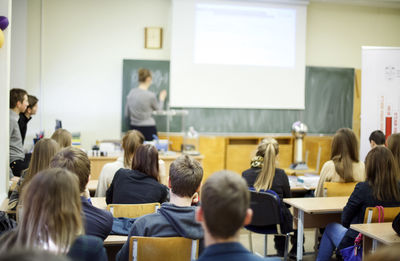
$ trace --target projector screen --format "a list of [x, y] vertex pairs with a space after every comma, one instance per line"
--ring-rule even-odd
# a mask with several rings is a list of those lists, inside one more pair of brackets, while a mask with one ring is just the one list
[[172, 107], [233, 108], [304, 109], [306, 5], [273, 4], [268, 2], [200, 0], [174, 0], [172, 12], [171, 76], [170, 89], [170, 102]]

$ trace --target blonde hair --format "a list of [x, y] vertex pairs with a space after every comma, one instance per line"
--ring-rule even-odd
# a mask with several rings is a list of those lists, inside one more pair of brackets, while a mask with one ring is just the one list
[[64, 129], [62, 129], [60, 128], [55, 131], [51, 137], [51, 139], [55, 140], [60, 146], [62, 148], [68, 147], [71, 146], [72, 142], [72, 136], [70, 132]]
[[254, 188], [258, 191], [263, 190], [267, 190], [271, 188], [273, 180], [275, 175], [276, 163], [276, 158], [279, 152], [279, 147], [278, 143], [275, 139], [271, 138], [266, 138], [258, 145], [256, 156], [263, 157], [263, 162], [261, 170], [254, 184]]
[[142, 133], [136, 130], [127, 131], [122, 140], [122, 145], [124, 152], [124, 167], [127, 168], [131, 168], [132, 164], [132, 160], [136, 151], [139, 146], [143, 144], [145, 139]]
[[50, 243], [54, 243], [57, 248], [56, 252], [60, 254], [65, 254], [78, 235], [84, 234], [84, 228], [82, 223], [80, 195], [77, 176], [68, 171], [58, 168], [45, 170], [39, 173], [32, 179], [22, 194], [23, 202], [21, 219], [16, 230], [6, 234], [0, 238], [1, 244], [0, 251], [15, 249], [42, 249], [49, 250], [51, 246]]
[[46, 138], [40, 140], [35, 144], [30, 162], [23, 181], [20, 190], [29, 183], [29, 182], [33, 177], [35, 175], [39, 172], [48, 168], [51, 160], [60, 150], [60, 147], [58, 143], [52, 139]]

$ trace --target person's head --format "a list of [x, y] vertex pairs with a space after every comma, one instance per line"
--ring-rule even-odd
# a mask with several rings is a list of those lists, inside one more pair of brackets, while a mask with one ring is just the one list
[[151, 70], [141, 68], [138, 72], [138, 79], [139, 83], [144, 84], [148, 86], [150, 86], [152, 82], [152, 75], [150, 71]]
[[276, 158], [279, 152], [279, 147], [278, 143], [275, 139], [271, 138], [265, 138], [259, 145], [257, 149], [256, 156], [252, 161], [252, 167], [260, 167], [261, 170], [254, 184], [254, 188], [258, 191], [263, 190], [267, 190], [271, 188], [273, 179], [275, 175], [276, 163]]
[[42, 260], [51, 261], [72, 261], [67, 256], [61, 255], [57, 255], [48, 251], [42, 250], [31, 250], [19, 249], [19, 250], [3, 252], [0, 256], [0, 261], [16, 261], [14, 260], [23, 261], [44, 261]]
[[127, 131], [122, 140], [122, 147], [124, 151], [124, 164], [125, 168], [131, 168], [132, 164], [132, 160], [137, 149], [140, 145], [142, 145], [145, 139], [142, 133], [136, 130]]
[[399, 167], [400, 167], [400, 133], [395, 133], [397, 134], [392, 134], [388, 139], [388, 149], [390, 149], [395, 159], [395, 160]]
[[237, 236], [237, 234], [241, 227], [250, 223], [252, 215], [252, 211], [250, 208], [250, 194], [246, 182], [240, 175], [233, 172], [225, 171], [221, 171], [216, 173], [215, 173], [206, 181], [201, 190], [201, 205], [196, 214], [196, 219], [201, 222], [206, 234], [206, 241], [209, 236], [215, 241], [231, 240]]
[[334, 136], [332, 143], [331, 155], [331, 159], [334, 163], [337, 174], [346, 182], [350, 182], [354, 181], [353, 170], [352, 166], [353, 162], [359, 162], [359, 151], [357, 138], [354, 132], [350, 129], [346, 128], [343, 128], [338, 130]]
[[26, 91], [22, 89], [16, 88], [10, 90], [10, 109], [17, 109], [20, 113], [25, 112], [26, 109], [29, 104], [28, 99], [28, 95]]
[[169, 175], [169, 184], [172, 193], [180, 197], [193, 198], [198, 191], [202, 180], [203, 174], [203, 170], [199, 162], [192, 158], [187, 155], [178, 157], [170, 166]]
[[28, 95], [28, 102], [29, 104], [26, 109], [25, 113], [29, 114], [30, 115], [35, 115], [37, 113], [38, 105], [38, 98], [32, 95]]
[[65, 148], [71, 146], [72, 142], [72, 136], [70, 132], [64, 129], [60, 128], [59, 128], [52, 134], [51, 139], [55, 140], [60, 146], [61, 148]]
[[73, 174], [65, 169], [56, 168], [54, 169], [48, 169], [38, 173], [30, 182], [22, 193], [22, 205], [20, 219], [16, 233], [2, 242], [2, 247], [14, 247], [22, 249], [49, 249], [51, 244], [55, 244], [58, 253], [65, 253], [78, 235], [83, 234], [84, 230], [81, 214], [81, 205], [78, 181], [77, 177]]
[[399, 185], [398, 184], [400, 176], [399, 173], [399, 169], [390, 150], [385, 147], [381, 146], [377, 146], [368, 153], [366, 159], [366, 180], [370, 185], [373, 191], [373, 194], [375, 198], [381, 201], [400, 201]]
[[81, 193], [85, 191], [87, 183], [89, 182], [90, 170], [90, 161], [87, 155], [81, 150], [77, 148], [71, 147], [67, 147], [62, 150], [54, 156], [50, 163], [50, 168], [61, 168], [66, 169], [77, 175], [79, 182], [79, 189]]
[[28, 169], [27, 168], [26, 176], [22, 184], [21, 190], [33, 177], [35, 175], [39, 172], [48, 168], [51, 160], [60, 150], [60, 147], [58, 143], [51, 139], [45, 138], [40, 140], [36, 143], [34, 147]]
[[152, 145], [148, 144], [143, 144], [145, 145], [140, 145], [136, 151], [132, 164], [132, 169], [135, 170], [142, 172], [155, 179], [160, 182], [159, 169], [159, 165], [158, 160], [159, 162], [158, 152], [156, 148]]
[[371, 149], [377, 147], [375, 146], [385, 145], [385, 136], [383, 132], [379, 130], [376, 130], [372, 132], [369, 137], [369, 141], [370, 143]]

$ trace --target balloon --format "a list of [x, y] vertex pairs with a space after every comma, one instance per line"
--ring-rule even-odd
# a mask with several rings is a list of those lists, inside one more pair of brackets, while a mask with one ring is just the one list
[[8, 21], [7, 17], [3, 16], [0, 16], [0, 29], [3, 31], [7, 28], [9, 24], [9, 19]]
[[4, 41], [4, 35], [2, 30], [0, 30], [0, 49], [3, 45]]

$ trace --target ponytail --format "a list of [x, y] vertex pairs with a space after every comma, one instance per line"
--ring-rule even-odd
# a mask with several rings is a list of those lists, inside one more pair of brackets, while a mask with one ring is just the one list
[[273, 180], [275, 175], [276, 163], [276, 157], [279, 153], [279, 149], [278, 144], [276, 140], [271, 138], [265, 138], [262, 142], [258, 147], [257, 156], [263, 157], [263, 162], [261, 170], [254, 184], [254, 188], [255, 188], [257, 192], [261, 190], [269, 190], [272, 186]]

